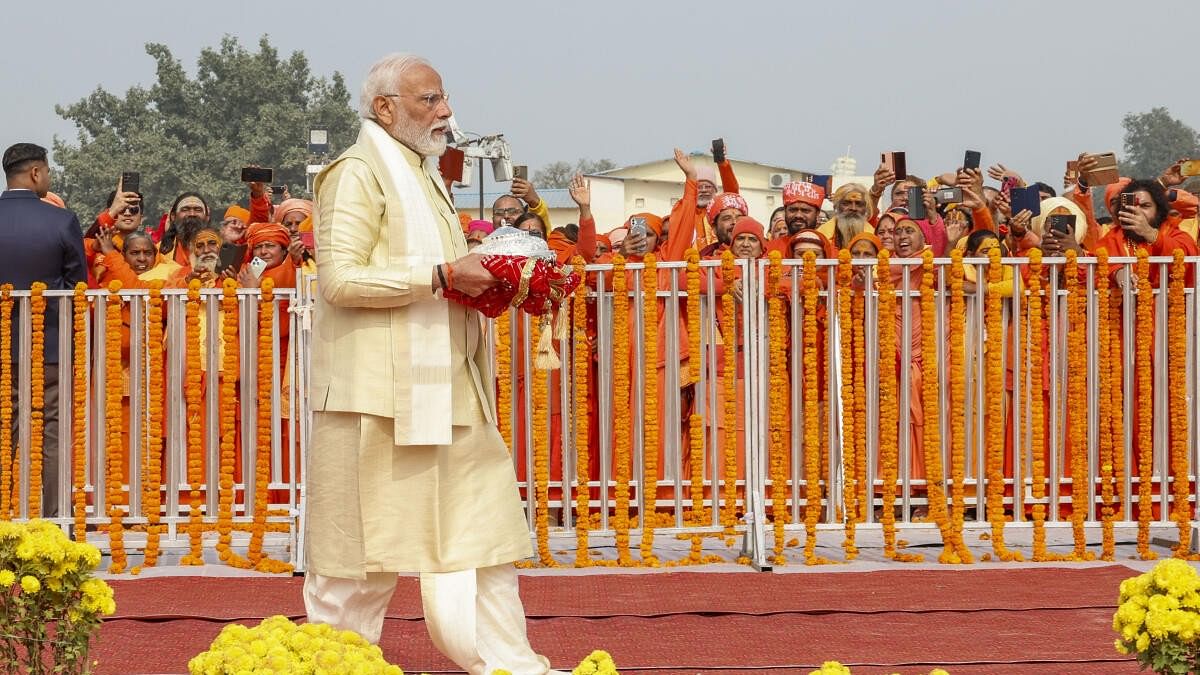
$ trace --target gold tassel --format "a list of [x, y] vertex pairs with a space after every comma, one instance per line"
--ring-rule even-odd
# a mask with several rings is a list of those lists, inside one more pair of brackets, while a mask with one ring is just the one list
[[570, 309], [565, 303], [558, 308], [556, 318], [554, 336], [555, 340], [562, 340], [566, 338], [568, 334], [569, 324], [569, 313]]
[[553, 332], [551, 328], [549, 314], [540, 318], [541, 324], [540, 335], [536, 349], [535, 366], [538, 370], [556, 370], [562, 365], [553, 347]]

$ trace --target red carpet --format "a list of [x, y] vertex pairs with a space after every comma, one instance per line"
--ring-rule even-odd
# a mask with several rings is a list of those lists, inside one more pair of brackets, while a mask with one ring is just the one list
[[[902, 570], [859, 573], [756, 574], [752, 573], [684, 573], [522, 576], [522, 595], [528, 615], [531, 642], [559, 668], [569, 669], [593, 648], [608, 649], [624, 673], [806, 673], [827, 658], [855, 666], [855, 673], [924, 673], [937, 664], [953, 673], [1135, 673], [1137, 666], [1112, 650], [1111, 619], [1119, 581], [1134, 574], [1126, 567], [1111, 566], [1085, 569]], [[102, 673], [185, 673], [187, 659], [204, 649], [226, 622], [252, 623], [273, 613], [302, 617], [301, 579], [183, 577], [114, 582], [119, 614], [105, 623], [94, 651]], [[380, 644], [387, 658], [411, 672], [454, 672], [454, 667], [432, 647], [421, 621], [416, 579], [404, 578], [399, 582]]]

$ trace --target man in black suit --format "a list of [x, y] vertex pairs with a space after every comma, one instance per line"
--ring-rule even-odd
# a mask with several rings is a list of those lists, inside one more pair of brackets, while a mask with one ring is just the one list
[[[50, 186], [50, 175], [46, 149], [31, 143], [18, 143], [4, 151], [2, 163], [8, 188], [0, 196], [0, 283], [10, 283], [18, 290], [28, 290], [37, 280], [45, 283], [49, 289], [73, 289], [78, 282], [87, 280], [81, 227], [75, 213], [42, 201]], [[49, 517], [59, 515], [58, 473], [59, 469], [59, 317], [57, 300], [48, 300], [45, 319], [44, 426], [42, 515]], [[18, 359], [18, 333], [14, 331], [13, 352], [0, 358]], [[17, 425], [26, 422], [14, 415], [14, 439]], [[13, 326], [20, 326], [14, 314]], [[63, 354], [69, 363], [71, 355]], [[14, 387], [14, 407], [17, 398]]]

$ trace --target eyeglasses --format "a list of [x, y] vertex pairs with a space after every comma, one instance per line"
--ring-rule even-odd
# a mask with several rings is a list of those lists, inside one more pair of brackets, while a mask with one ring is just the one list
[[138, 215], [141, 211], [141, 207], [138, 205], [131, 205], [123, 208], [121, 213], [127, 215]]
[[500, 208], [496, 209], [493, 209], [493, 213], [502, 217], [517, 215], [523, 212], [522, 209], [516, 208]]
[[380, 95], [386, 97], [411, 98], [415, 98], [422, 101], [425, 105], [427, 109], [433, 110], [439, 103], [444, 102], [448, 105], [449, 101], [449, 94], [444, 93], [434, 94], [416, 95], [393, 93], [385, 93]]

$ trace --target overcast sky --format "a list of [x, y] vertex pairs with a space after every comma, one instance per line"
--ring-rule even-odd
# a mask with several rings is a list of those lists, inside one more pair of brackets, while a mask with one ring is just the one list
[[371, 62], [389, 51], [412, 51], [429, 58], [441, 72], [460, 124], [466, 131], [507, 134], [516, 162], [538, 167], [553, 160], [607, 157], [622, 165], [668, 157], [673, 146], [706, 150], [712, 137], [725, 137], [731, 157], [822, 172], [850, 145], [861, 174], [871, 172], [883, 150], [906, 150], [909, 172], [925, 175], [959, 165], [965, 148], [982, 150], [984, 164], [1001, 161], [1032, 179], [1060, 185], [1064, 161], [1082, 151], [1122, 150], [1121, 115], [1162, 106], [1194, 127], [1200, 127], [1200, 88], [1192, 76], [1200, 2], [1061, 1], [755, 2], [730, 3], [609, 0], [602, 2], [271, 2], [72, 2], [5, 4], [5, 66], [0, 72], [0, 142], [32, 141], [48, 145], [53, 135], [73, 137], [74, 129], [54, 114], [53, 104], [73, 102], [100, 86], [115, 92], [154, 80], [153, 61], [144, 53], [144, 42], [165, 42], [193, 73], [199, 50], [232, 33], [251, 49], [265, 32], [283, 54], [303, 49], [317, 75], [342, 71], [355, 95]]

